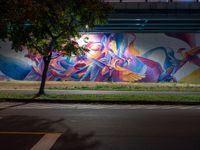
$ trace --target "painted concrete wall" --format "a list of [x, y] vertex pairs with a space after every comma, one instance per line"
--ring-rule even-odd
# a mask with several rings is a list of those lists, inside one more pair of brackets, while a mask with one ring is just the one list
[[[96, 34], [84, 34], [78, 41], [79, 45], [84, 45], [91, 50], [86, 55], [74, 57], [62, 56], [56, 49], [53, 53], [52, 59], [49, 67], [48, 76], [48, 80], [52, 80], [61, 81], [65, 80], [76, 81], [111, 81], [115, 82], [120, 81], [151, 82], [167, 82], [171, 81], [186, 82], [200, 82], [200, 34], [190, 33], [169, 33], [165, 34], [157, 33], [152, 34], [148, 33], [100, 33]], [[40, 55], [31, 53], [26, 50], [17, 53], [11, 49], [10, 43], [5, 43], [1, 42], [0, 57], [0, 80], [41, 80], [41, 76], [44, 65]]]

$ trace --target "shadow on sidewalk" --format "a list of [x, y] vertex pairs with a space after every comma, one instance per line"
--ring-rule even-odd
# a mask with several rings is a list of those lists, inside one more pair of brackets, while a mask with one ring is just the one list
[[3, 108], [0, 108], [0, 111], [7, 110], [5, 109], [13, 108], [18, 106], [22, 106], [28, 104], [30, 102], [23, 102], [23, 103], [11, 105]]

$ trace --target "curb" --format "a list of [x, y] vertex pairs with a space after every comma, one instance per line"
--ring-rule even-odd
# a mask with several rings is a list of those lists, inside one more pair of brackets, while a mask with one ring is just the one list
[[116, 100], [112, 101], [108, 101], [94, 100], [96, 101], [88, 100], [70, 100], [54, 99], [50, 100], [52, 99], [4, 99], [0, 98], [0, 102], [15, 102], [32, 103], [53, 103], [70, 104], [105, 104], [110, 105], [114, 104], [123, 105], [200, 105], [200, 102], [179, 102], [161, 101], [157, 102], [151, 101], [122, 101]]

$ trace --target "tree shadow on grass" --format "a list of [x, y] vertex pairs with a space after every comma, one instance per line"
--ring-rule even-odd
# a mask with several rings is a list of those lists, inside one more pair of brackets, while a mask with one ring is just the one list
[[[90, 132], [86, 134], [82, 135], [80, 133], [76, 132], [71, 128], [64, 123], [64, 119], [52, 120], [40, 118], [33, 116], [6, 116], [0, 119], [0, 149], [16, 149], [25, 150], [29, 149], [37, 143], [41, 138], [41, 137], [45, 135], [43, 134], [34, 135], [30, 133], [40, 133], [38, 132], [45, 133], [62, 133], [62, 134], [58, 139], [51, 149], [54, 150], [88, 150], [97, 148], [100, 144], [100, 142], [94, 139], [95, 134], [94, 132]], [[2, 134], [3, 132], [10, 133], [14, 132], [17, 134]], [[15, 132], [26, 133], [26, 132], [31, 134], [18, 134]], [[63, 130], [64, 128], [64, 133], [60, 132], [60, 130]]]

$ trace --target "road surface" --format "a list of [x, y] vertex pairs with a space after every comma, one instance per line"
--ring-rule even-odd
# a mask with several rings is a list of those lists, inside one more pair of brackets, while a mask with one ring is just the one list
[[147, 105], [107, 105], [85, 104], [60, 104], [26, 103], [16, 103], [0, 102], [0, 149], [13, 150], [19, 149], [24, 150], [30, 149], [35, 150], [40, 149], [45, 150], [49, 149], [56, 150], [112, 150], [192, 150], [200, 150], [200, 106], [169, 106]]

